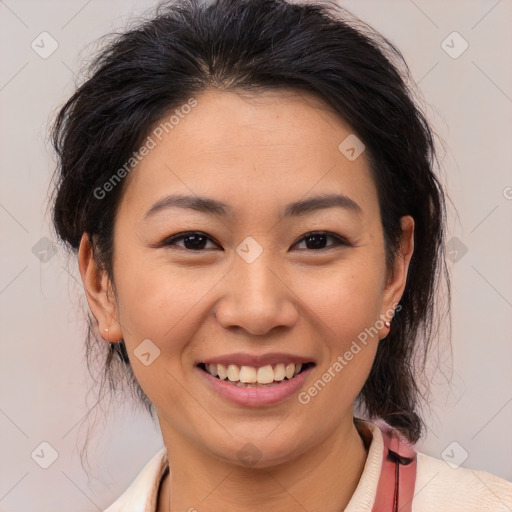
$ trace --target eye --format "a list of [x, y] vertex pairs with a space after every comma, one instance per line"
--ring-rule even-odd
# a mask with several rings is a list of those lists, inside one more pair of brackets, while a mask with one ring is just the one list
[[[162, 244], [164, 247], [171, 246], [181, 247], [186, 250], [195, 251], [199, 252], [205, 250], [210, 250], [216, 247], [206, 247], [209, 242], [218, 247], [220, 246], [210, 237], [204, 233], [192, 231], [174, 235], [166, 239]], [[350, 245], [346, 240], [339, 236], [329, 232], [321, 232], [311, 232], [302, 237], [294, 246], [298, 246], [302, 243], [306, 244], [306, 249], [313, 249], [317, 251], [322, 250], [327, 250], [336, 246], [345, 245]], [[328, 239], [334, 240], [334, 244], [325, 245]], [[182, 241], [184, 245], [177, 245]]]
[[[323, 232], [312, 232], [307, 234], [300, 239], [295, 245], [299, 245], [302, 243], [306, 243], [306, 248], [310, 249], [321, 250], [327, 250], [334, 247], [331, 246], [348, 245], [350, 244], [341, 237], [332, 233], [328, 232]], [[328, 239], [332, 239], [336, 243], [325, 246]]]
[[178, 234], [171, 237], [165, 240], [162, 245], [165, 246], [170, 246], [177, 245], [176, 241], [177, 242], [183, 240], [183, 246], [179, 246], [187, 250], [200, 251], [212, 248], [205, 247], [212, 239], [207, 235], [201, 232], [185, 232], [187, 233]]

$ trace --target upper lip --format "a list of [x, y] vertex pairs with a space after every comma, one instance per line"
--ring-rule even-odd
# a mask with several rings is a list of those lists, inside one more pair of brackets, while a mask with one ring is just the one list
[[243, 366], [262, 367], [268, 365], [273, 365], [281, 363], [285, 364], [294, 363], [303, 363], [314, 362], [309, 358], [303, 357], [287, 353], [271, 353], [255, 355], [240, 353], [234, 353], [225, 355], [213, 356], [196, 362], [199, 364], [218, 364]]

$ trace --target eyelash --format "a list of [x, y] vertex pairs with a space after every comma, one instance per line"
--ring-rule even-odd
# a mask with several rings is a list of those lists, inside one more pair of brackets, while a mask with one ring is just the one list
[[[336, 243], [320, 249], [301, 249], [310, 252], [325, 252], [339, 246], [350, 246], [350, 244], [342, 237], [331, 232], [325, 231], [315, 231], [304, 234], [294, 245], [296, 245], [305, 241], [309, 236], [320, 235], [325, 235], [330, 238], [334, 239]], [[189, 236], [194, 235], [198, 235], [206, 237], [210, 241], [216, 243], [211, 237], [204, 233], [199, 231], [190, 231], [171, 236], [165, 240], [162, 244], [165, 247], [172, 247], [175, 243], [177, 241], [184, 239]], [[185, 251], [198, 253], [208, 251], [213, 249], [200, 249], [198, 250], [181, 247]]]

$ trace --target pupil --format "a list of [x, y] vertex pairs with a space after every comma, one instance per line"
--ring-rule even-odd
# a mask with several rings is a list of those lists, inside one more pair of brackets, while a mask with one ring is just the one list
[[[207, 241], [205, 236], [203, 235], [196, 234], [192, 234], [187, 236], [184, 238], [184, 243], [188, 250], [189, 249], [196, 250], [203, 249], [206, 242]], [[195, 238], [195, 243], [194, 241]]]
[[306, 244], [308, 248], [319, 249], [319, 248], [323, 248], [325, 247], [326, 235], [324, 234], [312, 234], [314, 235], [309, 235], [306, 239]]

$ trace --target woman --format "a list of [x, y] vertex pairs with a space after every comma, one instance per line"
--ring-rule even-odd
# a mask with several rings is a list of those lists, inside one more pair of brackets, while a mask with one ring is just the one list
[[433, 171], [436, 160], [432, 132], [406, 84], [407, 70], [399, 72], [400, 53], [387, 41], [359, 23], [357, 30], [346, 12], [332, 4], [291, 3], [280, 0], [219, 0], [207, 6], [191, 0], [163, 6], [155, 18], [119, 36], [96, 58], [91, 75], [60, 111], [53, 132], [59, 162], [53, 216], [56, 232], [78, 255], [79, 267], [91, 312], [89, 348], [105, 349], [105, 382], [116, 388], [120, 368], [146, 408], [158, 418], [165, 445], [108, 511], [351, 511], [511, 510], [512, 484], [487, 473], [458, 468], [413, 450], [424, 429], [419, 410], [421, 358], [434, 336], [440, 276], [448, 279], [444, 262], [445, 195]]

